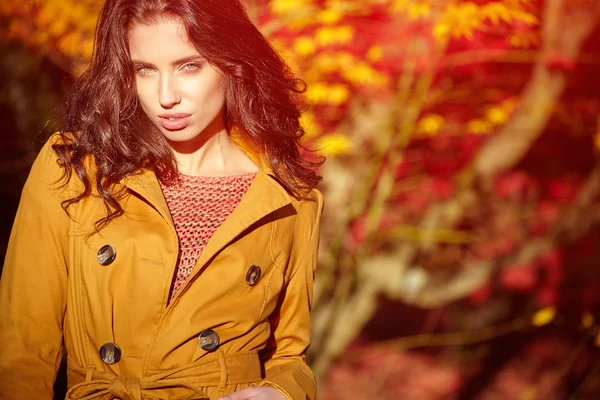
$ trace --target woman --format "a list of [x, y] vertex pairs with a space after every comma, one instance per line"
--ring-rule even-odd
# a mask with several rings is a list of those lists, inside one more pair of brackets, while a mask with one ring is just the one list
[[304, 133], [299, 123], [302, 86], [249, 20], [238, 0], [107, 0], [99, 18], [93, 62], [75, 85], [61, 132], [50, 139], [34, 163], [23, 193], [11, 236], [0, 286], [0, 399], [49, 399], [63, 352], [67, 354], [68, 399], [315, 399], [316, 393], [314, 378], [304, 359], [310, 336], [310, 309], [322, 200], [315, 186], [319, 179], [311, 163], [301, 158], [298, 142]]

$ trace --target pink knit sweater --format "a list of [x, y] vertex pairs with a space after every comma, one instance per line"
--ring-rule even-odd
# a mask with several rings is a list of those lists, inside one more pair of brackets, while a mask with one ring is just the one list
[[161, 182], [161, 187], [172, 217], [178, 237], [180, 247], [178, 261], [171, 287], [170, 302], [185, 282], [204, 248], [216, 230], [235, 209], [253, 181], [256, 175], [252, 173], [243, 175], [216, 177], [180, 175], [178, 180], [167, 185]]

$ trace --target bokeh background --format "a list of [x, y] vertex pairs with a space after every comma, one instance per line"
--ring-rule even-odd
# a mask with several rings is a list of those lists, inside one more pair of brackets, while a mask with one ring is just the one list
[[[320, 382], [320, 400], [376, 399], [600, 399], [600, 70], [600, 0], [247, 0], [249, 12], [262, 31], [306, 82], [312, 107], [304, 116], [307, 143], [329, 158], [321, 170], [326, 201], [313, 311], [314, 333], [309, 359]], [[0, 0], [0, 114], [2, 122], [0, 150], [1, 232], [0, 250], [4, 253], [23, 182], [44, 138], [58, 128], [53, 112], [89, 58], [100, 0]]]

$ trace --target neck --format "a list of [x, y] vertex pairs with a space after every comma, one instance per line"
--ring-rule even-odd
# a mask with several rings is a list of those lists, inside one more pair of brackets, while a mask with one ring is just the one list
[[197, 139], [189, 142], [184, 142], [170, 143], [176, 160], [179, 172], [186, 175], [197, 176], [219, 176], [238, 175], [258, 171], [257, 167], [235, 143], [230, 138], [225, 128], [223, 128], [206, 139], [199, 135]]

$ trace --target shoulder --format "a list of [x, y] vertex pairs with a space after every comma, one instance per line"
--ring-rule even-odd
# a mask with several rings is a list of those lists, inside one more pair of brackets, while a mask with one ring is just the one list
[[296, 223], [297, 229], [306, 230], [312, 233], [318, 227], [323, 209], [323, 204], [324, 202], [322, 193], [318, 189], [314, 188], [305, 195], [298, 199], [294, 198], [292, 204], [296, 211]]
[[302, 209], [311, 210], [313, 213], [321, 210], [323, 206], [323, 196], [319, 189], [313, 188], [307, 193], [298, 198], [293, 198], [292, 202], [297, 209]]
[[49, 165], [60, 164], [60, 158], [56, 150], [59, 148], [66, 148], [72, 146], [76, 140], [76, 135], [69, 133], [56, 132], [48, 138], [42, 147], [36, 159], [35, 163], [42, 163], [45, 165]]
[[44, 144], [37, 156], [32, 166], [28, 180], [28, 183], [49, 183], [58, 181], [63, 175], [63, 170], [58, 155], [54, 149], [55, 146], [59, 146], [65, 144], [65, 139], [62, 135], [55, 133]]
[[76, 196], [75, 191], [76, 186], [69, 181], [58, 156], [53, 147], [58, 143], [62, 143], [61, 139], [57, 136], [53, 134], [45, 143], [37, 155], [32, 165], [24, 185], [21, 193], [19, 209], [24, 210], [28, 210], [22, 215], [27, 215], [31, 217], [34, 215], [43, 215], [46, 223], [51, 224], [56, 222], [67, 215], [63, 207], [64, 202]]
[[65, 174], [65, 168], [55, 148], [58, 147], [68, 145], [72, 142], [74, 135], [55, 133], [47, 140], [39, 152], [32, 165], [24, 190], [30, 190], [36, 192], [41, 192], [64, 193], [67, 189], [67, 174]]

